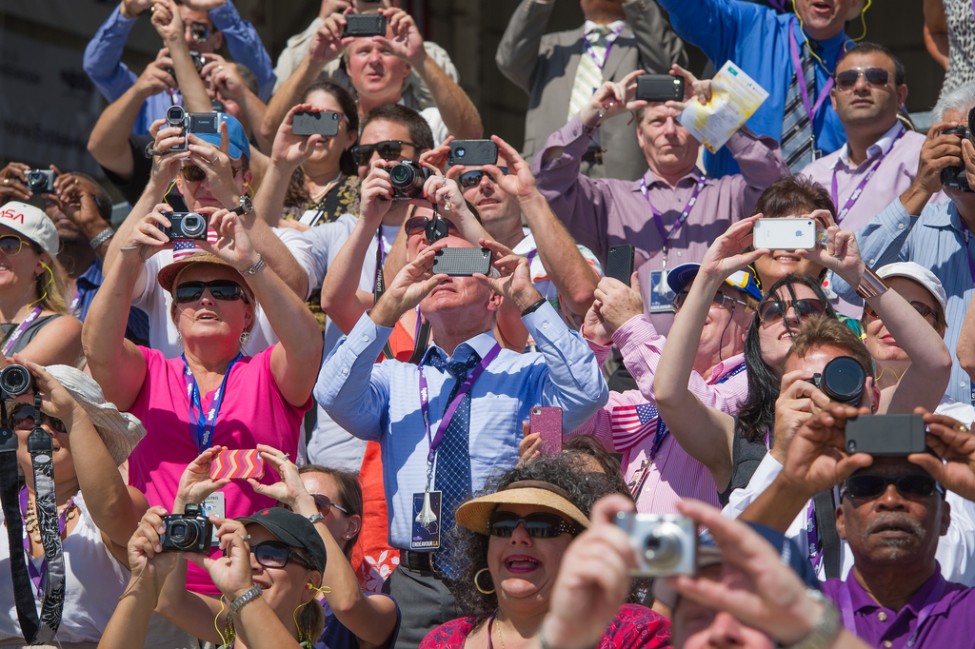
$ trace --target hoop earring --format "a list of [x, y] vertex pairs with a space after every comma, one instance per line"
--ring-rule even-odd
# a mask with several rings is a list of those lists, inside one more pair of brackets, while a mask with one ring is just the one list
[[478, 592], [484, 595], [491, 595], [496, 592], [496, 588], [493, 586], [489, 589], [484, 588], [480, 583], [480, 576], [484, 573], [488, 573], [490, 578], [489, 568], [482, 568], [476, 572], [473, 578], [473, 582]]

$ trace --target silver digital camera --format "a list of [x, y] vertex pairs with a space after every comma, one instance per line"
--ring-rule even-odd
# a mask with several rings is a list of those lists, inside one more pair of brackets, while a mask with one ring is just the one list
[[661, 577], [684, 574], [693, 574], [696, 568], [698, 536], [695, 523], [690, 519], [683, 516], [672, 514], [657, 514], [620, 512], [616, 515], [615, 524], [629, 535], [631, 544], [635, 550], [640, 563], [632, 575], [643, 577]]
[[167, 228], [160, 228], [165, 235], [171, 240], [178, 239], [201, 240], [206, 240], [207, 236], [208, 220], [206, 216], [195, 212], [172, 212], [167, 215], [172, 227]]

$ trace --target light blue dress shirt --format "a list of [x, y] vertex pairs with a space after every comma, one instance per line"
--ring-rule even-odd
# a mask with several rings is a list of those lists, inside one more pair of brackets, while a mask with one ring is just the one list
[[[871, 267], [876, 269], [886, 264], [901, 261], [913, 261], [931, 270], [943, 284], [947, 297], [945, 342], [954, 359], [946, 394], [957, 401], [971, 403], [970, 380], [954, 354], [967, 308], [975, 292], [969, 264], [975, 250], [975, 239], [950, 200], [927, 204], [918, 218], [912, 217], [897, 198], [866, 226], [857, 231], [857, 238], [863, 260]], [[846, 300], [862, 303], [855, 290], [834, 274], [832, 281], [833, 290]]]
[[[83, 66], [91, 81], [108, 102], [114, 102], [133, 86], [138, 76], [121, 60], [124, 48], [130, 33], [138, 18], [128, 19], [122, 16], [119, 4], [89, 42], [83, 55]], [[268, 100], [275, 81], [272, 62], [256, 30], [251, 23], [242, 19], [230, 0], [207, 13], [215, 27], [223, 33], [225, 45], [233, 60], [244, 65], [254, 73], [258, 83], [259, 95], [264, 102]], [[148, 98], [142, 107], [133, 129], [133, 133], [146, 134], [153, 120], [165, 117], [166, 111], [172, 104], [169, 93], [164, 91]]]
[[[563, 429], [567, 434], [583, 423], [608, 401], [608, 390], [592, 350], [575, 331], [570, 330], [552, 306], [547, 303], [522, 319], [537, 345], [538, 353], [518, 353], [504, 348], [471, 388], [470, 443], [471, 473], [474, 492], [483, 489], [487, 478], [516, 466], [523, 422], [534, 405], [563, 407]], [[334, 420], [356, 437], [381, 443], [386, 496], [390, 514], [390, 542], [395, 547], [409, 549], [412, 525], [413, 494], [425, 491], [429, 443], [421, 413], [417, 365], [391, 360], [375, 363], [391, 332], [364, 315], [349, 334], [339, 342], [323, 364], [313, 393], [318, 402]], [[430, 387], [430, 434], [436, 433], [455, 381], [450, 375], [425, 364], [423, 371]], [[465, 360], [473, 349], [483, 358], [496, 343], [494, 336], [487, 331], [459, 345], [450, 360]]]
[[[770, 96], [746, 123], [756, 134], [781, 139], [781, 130], [788, 88], [795, 73], [790, 55], [789, 30], [794, 29], [797, 47], [801, 48], [806, 39], [792, 13], [779, 14], [767, 6], [741, 0], [658, 0], [658, 4], [668, 12], [674, 29], [683, 39], [701, 48], [718, 69], [730, 59], [768, 92]], [[827, 96], [812, 122], [816, 149], [828, 154], [839, 148], [847, 139], [842, 125]], [[809, 101], [812, 105], [830, 78], [838, 57], [848, 39], [844, 33], [826, 41], [810, 41], [830, 72], [819, 65], [815, 65], [816, 91]], [[723, 148], [716, 154], [704, 153], [708, 174], [717, 177], [740, 172], [737, 164], [727, 149]]]

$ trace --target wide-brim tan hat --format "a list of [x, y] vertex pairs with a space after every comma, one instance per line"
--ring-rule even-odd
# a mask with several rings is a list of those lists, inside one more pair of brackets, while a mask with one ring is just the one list
[[146, 434], [146, 430], [139, 419], [133, 415], [120, 412], [114, 404], [106, 400], [102, 390], [94, 379], [76, 368], [65, 365], [52, 365], [44, 368], [58, 380], [85, 411], [101, 437], [117, 465], [121, 465]]
[[192, 254], [180, 260], [165, 266], [158, 272], [157, 279], [160, 286], [167, 292], [171, 293], [173, 289], [173, 285], [179, 274], [189, 267], [195, 264], [207, 264], [227, 267], [237, 272], [235, 267], [221, 258], [211, 253], [204, 251], [200, 251]]
[[571, 501], [568, 493], [556, 485], [544, 481], [524, 480], [514, 482], [499, 491], [467, 501], [458, 508], [455, 517], [457, 524], [476, 533], [489, 535], [489, 518], [499, 505], [529, 505], [543, 507], [559, 513], [587, 529], [590, 524], [588, 517]]

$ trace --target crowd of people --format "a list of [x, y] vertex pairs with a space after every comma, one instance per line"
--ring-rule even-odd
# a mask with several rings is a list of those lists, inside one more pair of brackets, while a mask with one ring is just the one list
[[[871, 0], [579, 0], [586, 23], [566, 32], [545, 33], [555, 0], [520, 0], [496, 51], [497, 68], [530, 97], [522, 143], [489, 135], [446, 50], [429, 40], [395, 0], [323, 0], [307, 29], [289, 39], [275, 64], [253, 26], [229, 0], [121, 0], [87, 45], [83, 68], [108, 103], [87, 138], [103, 179], [43, 161], [5, 160], [0, 173], [0, 570], [0, 647], [304, 649], [750, 647], [967, 647], [975, 627], [975, 483], [975, 148], [974, 15], [954, 0], [925, 0], [924, 41], [948, 74], [927, 132], [917, 131], [905, 107], [909, 72], [883, 41], [854, 40]], [[727, 89], [705, 77], [731, 62], [769, 95], [718, 149], [697, 139], [691, 109], [727, 103]], [[128, 34], [137, 21], [150, 21], [162, 42], [157, 56], [139, 73], [121, 61]], [[644, 94], [648, 74], [684, 90], [671, 98]], [[688, 44], [707, 54], [710, 70], [689, 71]], [[129, 204], [124, 221], [112, 223], [113, 194]]]

